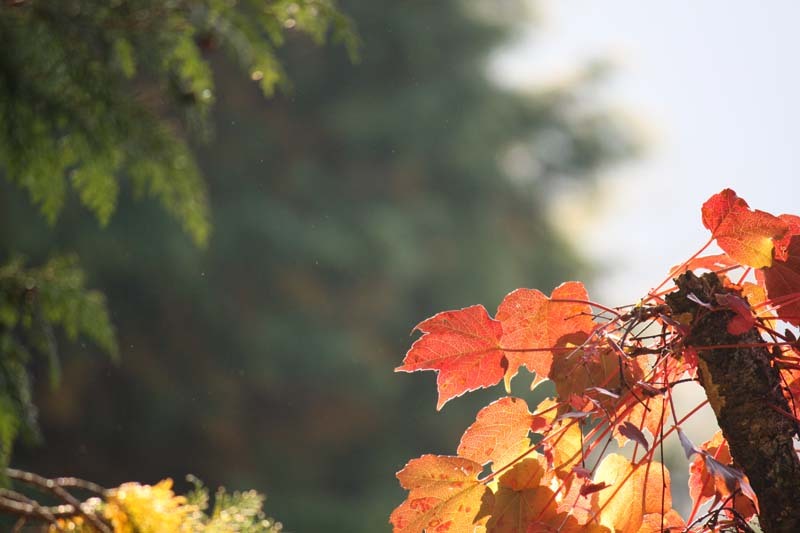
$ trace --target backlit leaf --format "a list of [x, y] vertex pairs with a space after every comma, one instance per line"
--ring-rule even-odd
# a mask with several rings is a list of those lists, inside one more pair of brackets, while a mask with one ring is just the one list
[[787, 222], [775, 216], [760, 210], [751, 210], [746, 201], [738, 197], [732, 189], [725, 189], [705, 202], [702, 208], [702, 219], [704, 226], [712, 232], [712, 236], [720, 247], [736, 262], [755, 268], [762, 268], [772, 265], [773, 259], [774, 240], [781, 239], [789, 229]]
[[[711, 439], [702, 444], [690, 467], [689, 486], [690, 496], [697, 506], [713, 498], [715, 502], [731, 496], [732, 492], [744, 481], [746, 486], [749, 490], [749, 484], [741, 473], [727, 466], [732, 460], [727, 442], [724, 438], [721, 431], [717, 431]], [[753, 516], [757, 512], [753, 501], [756, 497], [752, 494], [752, 499], [739, 494], [734, 496], [733, 505], [737, 512], [746, 518]]]
[[446, 402], [468, 391], [497, 384], [503, 377], [506, 366], [505, 357], [499, 345], [502, 330], [499, 322], [490, 318], [484, 307], [477, 305], [460, 310], [442, 312], [420, 323], [415, 329], [423, 332], [423, 336], [416, 341], [406, 355], [404, 362], [396, 371], [412, 372], [419, 370], [434, 370], [438, 372], [437, 384], [439, 394], [437, 409], [441, 409]]
[[531, 445], [528, 437], [534, 418], [524, 400], [517, 398], [507, 397], [496, 401], [481, 410], [478, 414], [475, 422], [466, 431], [462, 437], [458, 450], [458, 455], [484, 465], [491, 461], [495, 470], [499, 467], [506, 465], [529, 449]]
[[617, 454], [609, 454], [602, 461], [595, 472], [594, 483], [606, 483], [609, 487], [595, 494], [599, 513], [598, 517], [600, 524], [622, 533], [635, 533], [643, 526], [645, 515], [670, 510], [672, 506], [668, 471], [664, 467], [662, 476], [662, 465], [654, 461], [635, 468], [626, 458]]
[[487, 525], [487, 533], [527, 533], [556, 531], [567, 532], [589, 531], [594, 532], [609, 531], [594, 524], [582, 525], [573, 517], [564, 512], [558, 513], [558, 497], [547, 481], [547, 476], [542, 466], [538, 460], [532, 458], [521, 461], [500, 477], [491, 519]]
[[579, 421], [568, 418], [557, 420], [544, 442], [543, 451], [548, 463], [548, 470], [554, 470], [562, 478], [570, 477], [574, 467], [580, 464], [583, 459], [583, 439]]
[[777, 309], [778, 317], [795, 325], [800, 325], [800, 234], [794, 234], [785, 249], [785, 260], [775, 260], [771, 267], [764, 268], [761, 274], [769, 297]]
[[457, 457], [425, 455], [410, 462], [396, 475], [402, 487], [410, 491], [408, 497], [391, 515], [390, 520], [394, 533], [472, 533], [483, 530], [482, 525], [486, 522], [492, 502], [492, 492], [477, 479], [482, 470], [482, 465], [471, 460]]
[[646, 514], [643, 518], [643, 522], [637, 533], [676, 533], [684, 531], [686, 524], [676, 510], [671, 509], [662, 514], [659, 512]]
[[501, 346], [507, 351], [508, 365], [506, 382], [516, 374], [521, 365], [537, 373], [537, 377], [549, 377], [555, 352], [561, 352], [567, 341], [571, 340], [576, 334], [584, 338], [592, 331], [594, 324], [591, 314], [591, 308], [588, 304], [577, 302], [589, 300], [584, 285], [578, 282], [567, 282], [554, 289], [550, 298], [535, 289], [519, 289], [508, 294], [498, 308], [496, 317], [502, 324], [502, 332]]

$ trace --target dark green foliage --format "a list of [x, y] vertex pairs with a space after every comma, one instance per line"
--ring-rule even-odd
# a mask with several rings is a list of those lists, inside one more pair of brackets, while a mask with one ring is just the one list
[[122, 182], [127, 181], [136, 194], [157, 197], [199, 245], [207, 243], [209, 226], [207, 191], [186, 141], [187, 129], [205, 127], [205, 118], [214, 100], [215, 86], [205, 53], [218, 46], [227, 50], [268, 96], [285, 77], [275, 52], [290, 27], [302, 31], [321, 42], [332, 25], [335, 39], [345, 40], [353, 52], [356, 46], [347, 20], [333, 8], [331, 0], [274, 1], [180, 0], [63, 0], [59, 1], [25, 0], [0, 5], [0, 174], [27, 190], [32, 200], [52, 224], [62, 209], [70, 187], [77, 193], [82, 204], [95, 213], [101, 224], [107, 224], [115, 208]]
[[114, 357], [118, 356], [118, 348], [103, 294], [85, 289], [85, 276], [74, 257], [56, 257], [40, 268], [26, 268], [22, 260], [17, 258], [0, 267], [0, 469], [8, 464], [12, 442], [20, 431], [30, 439], [38, 434], [36, 409], [32, 402], [28, 367], [33, 355], [45, 359], [49, 372], [51, 385], [55, 385], [59, 378], [59, 362], [57, 352], [55, 328], [60, 327], [72, 342], [81, 337], [89, 339], [105, 352]]

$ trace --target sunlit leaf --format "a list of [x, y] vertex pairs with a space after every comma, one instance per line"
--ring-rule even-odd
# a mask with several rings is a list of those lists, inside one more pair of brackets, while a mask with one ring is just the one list
[[562, 478], [571, 477], [573, 468], [583, 461], [583, 439], [579, 421], [567, 418], [556, 422], [544, 442], [543, 451], [548, 463], [548, 470], [554, 470]]
[[481, 410], [478, 414], [475, 422], [466, 431], [462, 437], [458, 450], [458, 455], [481, 464], [493, 462], [493, 469], [506, 464], [523, 454], [531, 445], [528, 437], [534, 418], [524, 400], [517, 398], [507, 397], [496, 401]]
[[491, 519], [487, 525], [487, 532], [492, 533], [525, 533], [557, 531], [568, 532], [588, 531], [597, 533], [609, 531], [595, 524], [585, 525], [581, 524], [572, 516], [564, 512], [559, 512], [557, 495], [547, 483], [547, 477], [541, 464], [535, 459], [524, 459], [500, 477]]
[[496, 317], [502, 324], [502, 333], [501, 346], [507, 351], [508, 365], [506, 381], [510, 380], [523, 365], [541, 377], [549, 376], [555, 353], [563, 353], [563, 347], [577, 335], [584, 338], [592, 331], [594, 325], [591, 315], [591, 307], [584, 302], [589, 299], [584, 285], [578, 282], [566, 282], [555, 289], [549, 298], [536, 289], [519, 289], [508, 294], [498, 308]]
[[636, 468], [625, 458], [617, 454], [609, 454], [602, 461], [595, 472], [594, 483], [606, 483], [609, 487], [595, 494], [599, 512], [598, 517], [600, 524], [622, 533], [636, 533], [643, 524], [645, 515], [669, 510], [672, 506], [668, 471], [660, 463], [653, 461]]
[[391, 515], [390, 520], [394, 533], [472, 533], [483, 530], [478, 528], [487, 521], [493, 498], [490, 490], [477, 480], [483, 465], [465, 458], [430, 455], [425, 455], [408, 463], [397, 475], [402, 487], [410, 491], [408, 497]]
[[424, 333], [407, 353], [402, 366], [398, 367], [396, 371], [412, 372], [419, 370], [434, 370], [438, 371], [437, 384], [439, 394], [437, 409], [441, 409], [446, 402], [468, 391], [497, 384], [505, 374], [506, 362], [499, 343], [502, 330], [499, 321], [491, 319], [483, 306], [478, 305], [455, 311], [442, 312], [422, 322], [414, 328]]
[[775, 216], [760, 210], [751, 210], [746, 201], [738, 197], [732, 189], [725, 189], [705, 202], [702, 208], [702, 219], [704, 226], [712, 232], [712, 236], [720, 247], [736, 262], [755, 268], [771, 267], [773, 260], [774, 240], [781, 239], [789, 229], [788, 223]]
[[711, 439], [702, 444], [690, 466], [689, 487], [690, 496], [697, 507], [705, 502], [712, 499], [716, 502], [732, 495], [737, 488], [743, 488], [750, 493], [750, 497], [740, 494], [734, 495], [733, 508], [747, 519], [756, 513], [756, 507], [754, 503], [757, 499], [749, 487], [749, 483], [741, 472], [728, 466], [732, 460], [727, 442], [724, 438], [721, 431], [717, 431]]
[[794, 234], [785, 249], [785, 260], [775, 260], [771, 267], [764, 268], [762, 272], [764, 282], [768, 296], [777, 309], [777, 314], [779, 318], [795, 325], [800, 325], [800, 234]]

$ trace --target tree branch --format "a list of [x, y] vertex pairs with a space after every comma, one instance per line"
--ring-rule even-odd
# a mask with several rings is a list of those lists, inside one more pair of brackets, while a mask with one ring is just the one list
[[797, 429], [797, 423], [776, 411], [791, 411], [782, 392], [778, 370], [772, 366], [772, 355], [763, 344], [762, 336], [755, 327], [740, 336], [728, 333], [727, 326], [736, 313], [726, 308], [709, 308], [699, 305], [697, 301], [715, 304], [717, 295], [737, 292], [723, 286], [716, 274], [710, 273], [698, 277], [689, 271], [675, 279], [678, 290], [664, 297], [675, 315], [691, 313], [691, 332], [684, 340], [686, 347], [703, 346], [698, 352], [698, 380], [705, 390], [736, 465], [747, 475], [758, 498], [760, 523], [765, 533], [800, 531], [800, 508], [797, 504], [797, 496], [800, 492], [800, 463], [792, 441]]
[[80, 516], [101, 533], [111, 533], [109, 526], [99, 517], [93, 513], [84, 511], [81, 507], [81, 502], [66, 489], [71, 488], [77, 488], [89, 491], [103, 496], [108, 492], [103, 487], [91, 482], [71, 477], [66, 477], [51, 479], [33, 473], [7, 467], [6, 474], [9, 478], [32, 486], [44, 492], [48, 492], [65, 502], [65, 505], [49, 506], [42, 506], [35, 501], [15, 491], [4, 489], [0, 490], [0, 512], [4, 511], [9, 513], [50, 522], [54, 522], [58, 518]]

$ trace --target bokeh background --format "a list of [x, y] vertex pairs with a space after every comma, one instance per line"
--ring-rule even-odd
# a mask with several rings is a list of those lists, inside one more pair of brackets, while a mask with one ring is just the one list
[[393, 475], [408, 459], [424, 453], [452, 453], [464, 428], [499, 389], [470, 394], [435, 412], [434, 374], [393, 374], [412, 340], [412, 326], [438, 311], [482, 303], [492, 310], [507, 292], [523, 285], [547, 291], [568, 278], [589, 280], [590, 294], [612, 304], [630, 303], [705, 241], [698, 208], [709, 195], [729, 185], [755, 206], [775, 212], [797, 211], [792, 186], [799, 162], [792, 141], [800, 110], [795, 97], [798, 78], [792, 54], [799, 44], [792, 25], [800, 13], [793, 3], [676, 2], [656, 7], [632, 1], [499, 2], [348, 0], [339, 3], [362, 37], [361, 61], [353, 65], [341, 45], [318, 46], [302, 36], [291, 37], [279, 51], [292, 87], [269, 99], [221, 54], [210, 53], [218, 89], [210, 140], [193, 146], [210, 191], [213, 232], [207, 250], [199, 249], [156, 203], [125, 196], [105, 229], [73, 199], [56, 226], [49, 226], [21, 192], [4, 181], [0, 185], [0, 249], [22, 251], [35, 263], [58, 251], [78, 252], [91, 286], [105, 291], [120, 340], [121, 362], [112, 364], [89, 344], [62, 342], [63, 376], [58, 389], [36, 381], [44, 444], [18, 447], [13, 464], [49, 475], [73, 474], [107, 484], [196, 475], [212, 486], [255, 488], [267, 494], [266, 510], [294, 532], [388, 532], [388, 514], [404, 498]]

